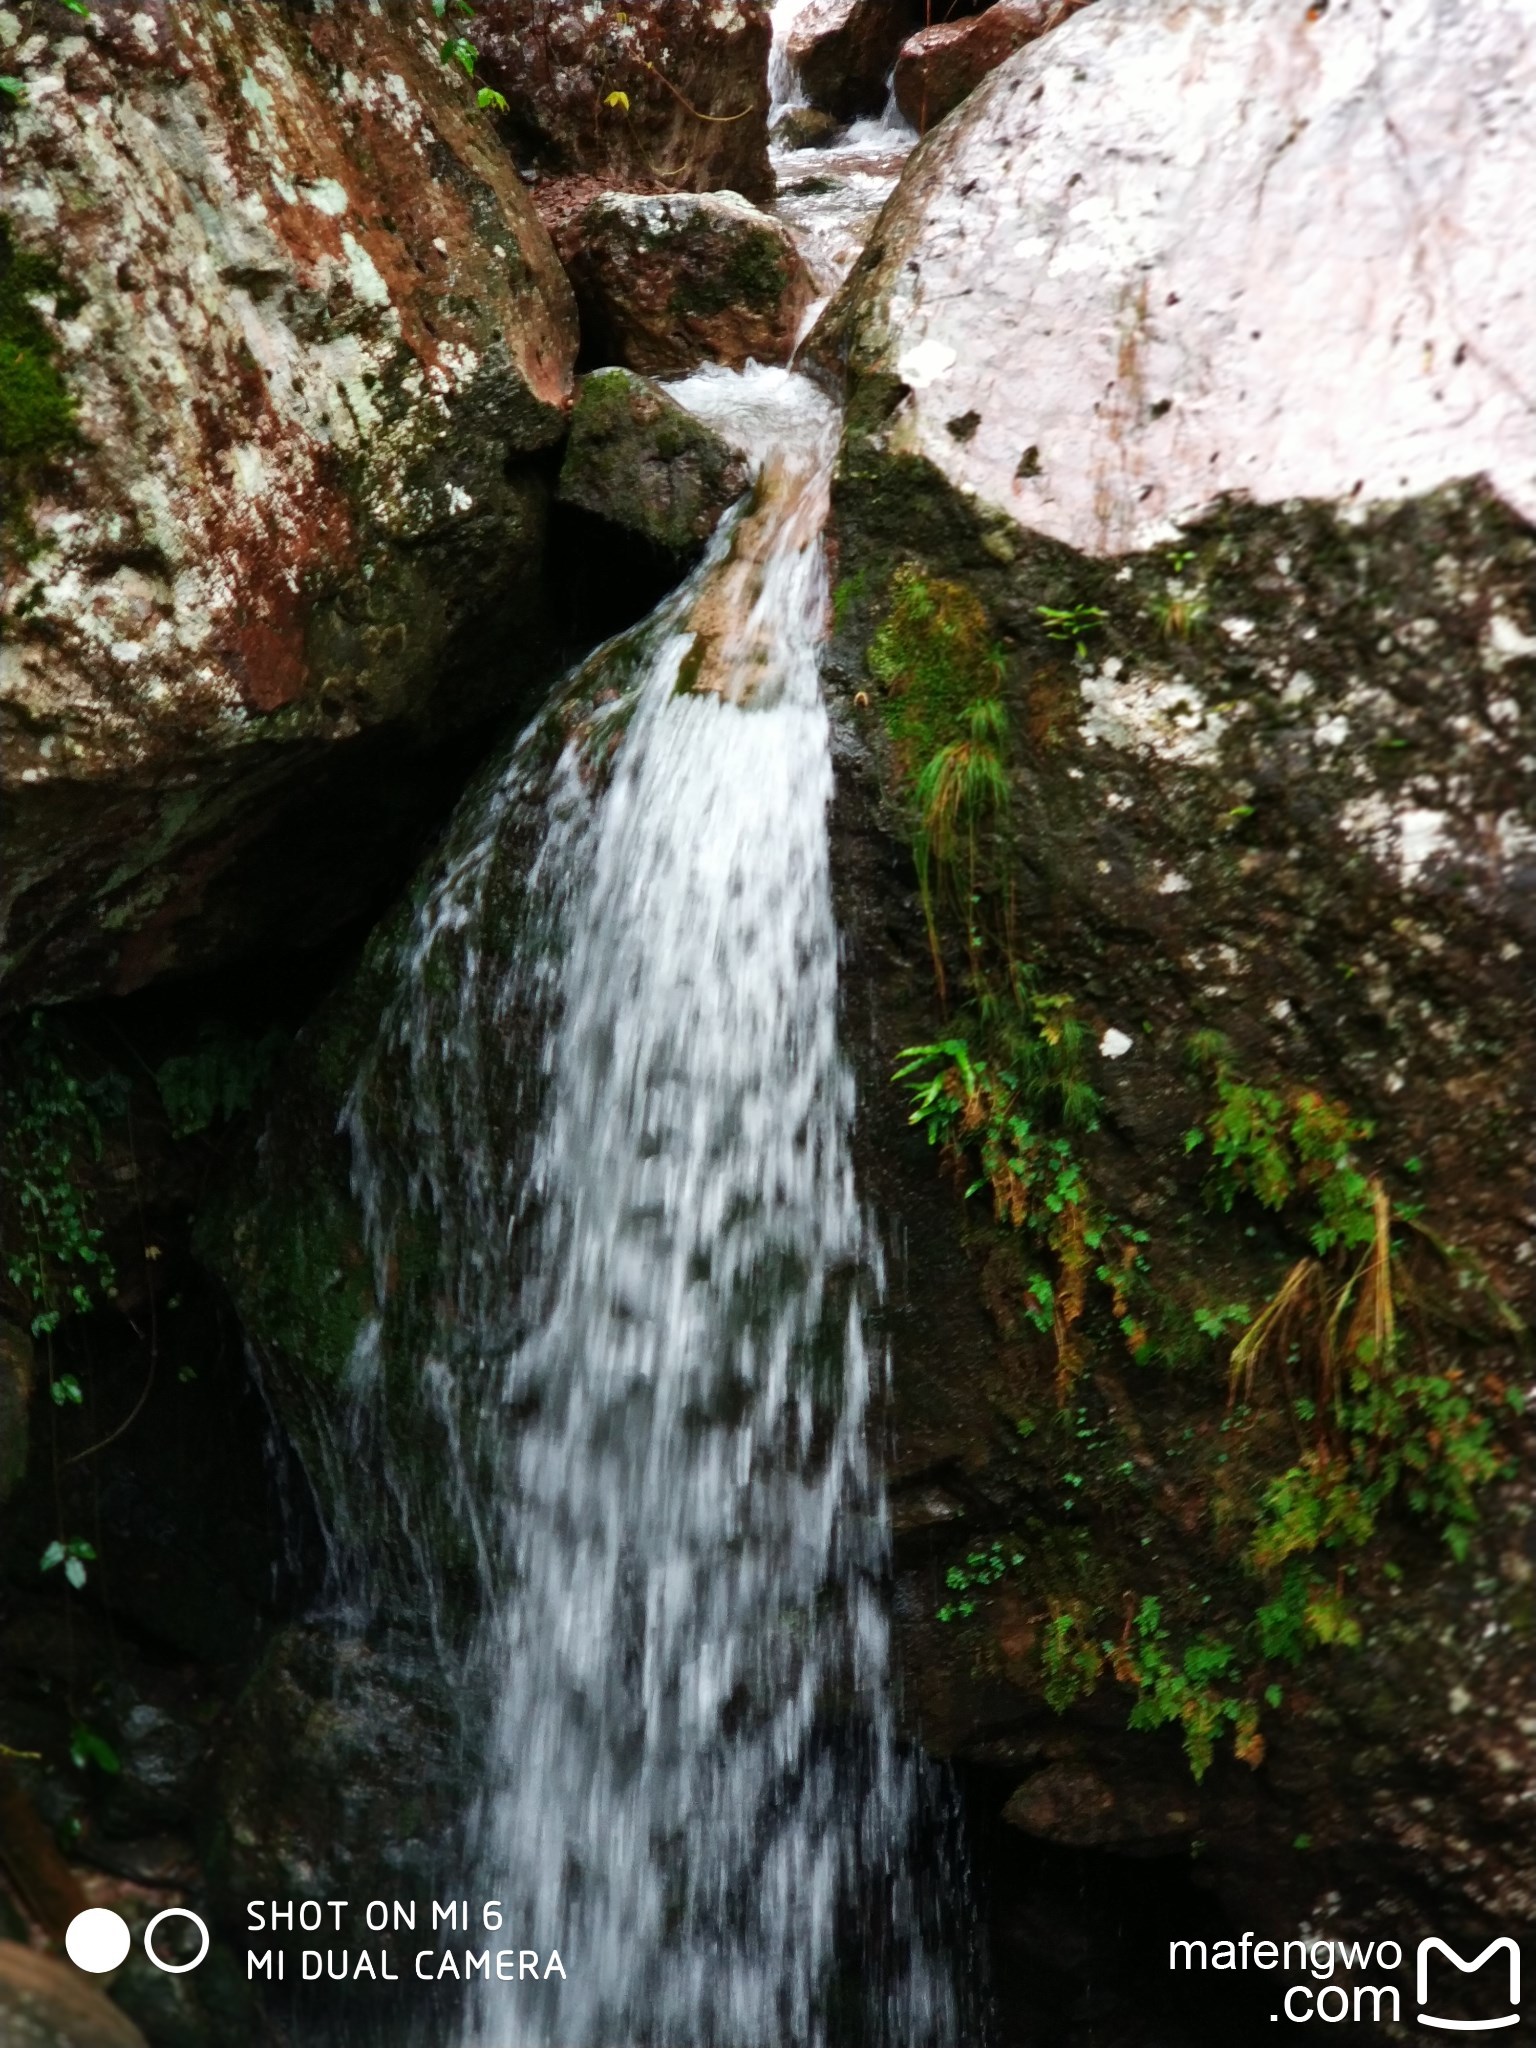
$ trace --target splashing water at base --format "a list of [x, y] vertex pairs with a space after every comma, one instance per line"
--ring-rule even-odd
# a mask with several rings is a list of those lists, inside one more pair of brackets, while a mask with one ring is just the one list
[[[837, 946], [828, 870], [829, 734], [815, 663], [828, 603], [821, 533], [838, 422], [814, 387], [786, 370], [705, 371], [673, 389], [748, 446], [759, 464], [758, 490], [693, 578], [643, 627], [588, 662], [559, 716], [565, 738], [551, 767], [546, 721], [467, 817], [400, 953], [406, 981], [353, 1094], [348, 1123], [378, 1272], [395, 1270], [410, 1215], [434, 1214], [436, 1325], [418, 1360], [421, 1384], [449, 1388], [455, 1495], [472, 1530], [483, 1612], [463, 1691], [489, 1708], [481, 1790], [469, 1830], [473, 1890], [502, 1901], [508, 1942], [562, 1955], [564, 1983], [476, 1983], [458, 2037], [462, 2048], [888, 2044], [917, 2048], [958, 2038], [956, 2003], [913, 1870], [921, 1804], [919, 1769], [895, 1738], [882, 1586], [888, 1529], [867, 1441], [881, 1367], [864, 1337], [863, 1308], [879, 1272], [850, 1169], [852, 1084], [836, 1040]], [[525, 844], [521, 921], [507, 938], [514, 844]], [[520, 1145], [495, 1138], [512, 1099], [532, 1133]], [[541, 1039], [531, 1086], [513, 1081], [529, 1033]]]

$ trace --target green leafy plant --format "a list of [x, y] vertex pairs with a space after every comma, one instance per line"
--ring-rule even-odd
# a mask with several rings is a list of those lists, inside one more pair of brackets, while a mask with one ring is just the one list
[[1036, 614], [1042, 622], [1047, 637], [1053, 640], [1070, 643], [1078, 660], [1086, 657], [1086, 639], [1102, 627], [1108, 615], [1102, 607], [1084, 604], [1075, 604], [1067, 607], [1035, 606]]
[[[84, 1313], [115, 1291], [116, 1275], [103, 1244], [88, 1179], [88, 1166], [102, 1157], [101, 1107], [117, 1101], [118, 1076], [84, 1079], [71, 1043], [37, 1011], [11, 1043], [1, 1097], [8, 1142], [0, 1167], [7, 1217], [6, 1277], [19, 1295], [33, 1335], [51, 1335], [67, 1313]], [[67, 1389], [55, 1400], [74, 1399]]]
[[1128, 1722], [1132, 1728], [1154, 1729], [1177, 1721], [1194, 1778], [1202, 1779], [1213, 1760], [1216, 1740], [1230, 1729], [1238, 1758], [1253, 1763], [1262, 1759], [1264, 1747], [1257, 1702], [1240, 1690], [1238, 1653], [1233, 1645], [1208, 1635], [1191, 1642], [1179, 1653], [1172, 1647], [1170, 1630], [1164, 1625], [1162, 1603], [1150, 1594], [1141, 1601], [1120, 1642], [1103, 1646], [1120, 1681], [1133, 1687], [1138, 1695]]
[[995, 1540], [985, 1548], [968, 1553], [963, 1563], [947, 1568], [945, 1582], [950, 1591], [962, 1597], [943, 1604], [937, 1611], [937, 1618], [942, 1622], [968, 1618], [976, 1612], [975, 1594], [996, 1584], [1005, 1577], [1008, 1571], [1024, 1563], [1023, 1553], [1006, 1549], [1000, 1541]]
[[1095, 1689], [1105, 1661], [1103, 1650], [1090, 1639], [1077, 1614], [1069, 1609], [1054, 1613], [1042, 1630], [1041, 1653], [1045, 1699], [1055, 1712], [1063, 1713], [1078, 1699], [1088, 1696]]
[[56, 1539], [48, 1545], [41, 1557], [39, 1568], [43, 1574], [62, 1566], [64, 1576], [70, 1586], [78, 1590], [83, 1588], [87, 1582], [87, 1564], [96, 1560], [97, 1553], [92, 1545], [84, 1539]]
[[1003, 668], [1002, 652], [991, 639], [984, 609], [967, 586], [926, 576], [915, 564], [898, 567], [891, 580], [888, 610], [867, 648], [866, 665], [880, 689], [881, 709], [896, 750], [898, 776], [910, 791], [923, 767], [947, 743], [964, 735], [967, 708], [999, 694]]
[[106, 1739], [84, 1722], [76, 1722], [71, 1730], [70, 1743], [70, 1758], [75, 1768], [82, 1771], [93, 1766], [108, 1775], [118, 1775], [121, 1770], [121, 1761], [116, 1750]]
[[985, 993], [973, 1005], [977, 1025], [996, 1054], [975, 1055], [968, 1040], [956, 1037], [905, 1049], [893, 1078], [909, 1090], [909, 1119], [958, 1163], [972, 1161], [981, 1171], [968, 1179], [967, 1195], [988, 1187], [997, 1220], [1023, 1232], [1052, 1259], [1052, 1271], [1036, 1268], [1026, 1283], [1021, 1311], [1029, 1325], [1054, 1337], [1058, 1362], [1057, 1391], [1063, 1399], [1082, 1360], [1077, 1331], [1092, 1280], [1105, 1286], [1116, 1316], [1130, 1317], [1125, 1281], [1140, 1256], [1137, 1236], [1107, 1216], [1093, 1200], [1074, 1136], [1096, 1129], [1100, 1099], [1085, 1074], [1092, 1038], [1069, 999], [1039, 990], [1030, 969], [1018, 965], [1009, 999]]
[[1203, 591], [1186, 589], [1177, 585], [1170, 585], [1165, 591], [1150, 600], [1148, 607], [1149, 613], [1162, 635], [1169, 639], [1189, 639], [1207, 623], [1210, 609], [1209, 600]]
[[156, 1084], [176, 1138], [197, 1134], [250, 1109], [272, 1075], [289, 1044], [288, 1035], [275, 1029], [256, 1037], [245, 1036], [224, 1025], [204, 1024], [196, 1050], [167, 1059], [156, 1071]]

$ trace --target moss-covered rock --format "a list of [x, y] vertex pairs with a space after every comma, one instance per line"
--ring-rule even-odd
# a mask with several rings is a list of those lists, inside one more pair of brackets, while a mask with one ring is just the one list
[[773, 364], [787, 360], [814, 292], [808, 268], [787, 228], [733, 192], [695, 196], [605, 195], [584, 210], [570, 267], [580, 306], [587, 351], [650, 375], [680, 374], [710, 360], [738, 368], [750, 358]]
[[696, 551], [714, 530], [726, 509], [746, 489], [749, 472], [741, 454], [652, 382], [615, 367], [593, 373], [580, 381], [558, 488], [558, 499], [621, 527], [680, 557]]

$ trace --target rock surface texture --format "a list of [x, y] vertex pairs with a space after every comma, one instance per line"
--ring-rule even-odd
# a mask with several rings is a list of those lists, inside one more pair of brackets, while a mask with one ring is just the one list
[[784, 362], [790, 354], [814, 291], [809, 271], [783, 224], [733, 192], [694, 196], [609, 195], [593, 202], [581, 216], [579, 246], [571, 261], [587, 351], [648, 375], [680, 374], [710, 360], [738, 368], [750, 358], [766, 363]]
[[9, 2048], [147, 2048], [143, 2034], [91, 1981], [73, 1968], [12, 1942], [0, 1942], [0, 2034]]
[[902, 43], [923, 21], [923, 8], [909, 0], [809, 0], [794, 19], [787, 46], [788, 60], [810, 104], [845, 120], [879, 114], [885, 105], [891, 69]]
[[521, 148], [550, 170], [593, 174], [609, 185], [684, 191], [734, 190], [764, 204], [774, 195], [766, 144], [770, 26], [766, 0], [638, 0], [623, 10], [573, 7], [564, 0], [482, 0], [471, 30], [484, 74], [509, 99], [508, 127]]
[[[1093, 553], [1119, 552], [1163, 536], [1228, 493], [1376, 502], [1482, 472], [1522, 515], [1536, 516], [1536, 329], [1527, 316], [1533, 280], [1511, 212], [1536, 185], [1536, 133], [1529, 119], [1534, 44], [1528, 10], [1498, 3], [1465, 15], [1423, 0], [1385, 15], [1372, 5], [1312, 16], [1272, 0], [1249, 11], [1239, 31], [1225, 0], [1204, 0], [1179, 11], [1116, 0], [1092, 7], [993, 76], [965, 119], [916, 154], [851, 293], [860, 306], [850, 359], [856, 376], [891, 375], [907, 388], [886, 434], [891, 451], [925, 455], [951, 480], [1035, 531]], [[950, 427], [974, 412], [977, 424], [960, 437]]]
[[1089, 0], [996, 0], [981, 13], [958, 20], [941, 20], [916, 32], [900, 49], [893, 76], [893, 91], [900, 114], [921, 134], [936, 125], [979, 85], [982, 79], [1016, 51], [1056, 27]]
[[[834, 507], [843, 575], [834, 674], [848, 695], [840, 833], [853, 1045], [867, 1042], [868, 1186], [924, 1250], [893, 1299], [908, 1682], [931, 1745], [1017, 1779], [1007, 1819], [1037, 1842], [1162, 1854], [1194, 1840], [1239, 1926], [1504, 1933], [1536, 1908], [1532, 1459], [1531, 1429], [1505, 1403], [1531, 1380], [1518, 1329], [1533, 1309], [1531, 950], [1536, 943], [1536, 276], [1513, 227], [1536, 193], [1536, 22], [1520, 5], [1295, 8], [1278, 0], [1102, 0], [1004, 64], [914, 156], [866, 257], [812, 345], [847, 362], [851, 402]], [[1350, 1171], [1371, 1180], [1393, 1297], [1422, 1334], [1464, 1290], [1420, 1228], [1486, 1275], [1504, 1305], [1444, 1336], [1450, 1382], [1502, 1446], [1458, 1534], [1407, 1487], [1382, 1500], [1366, 1538], [1270, 1540], [1279, 1474], [1302, 1495], [1336, 1454], [1367, 1490], [1402, 1416], [1326, 1448], [1268, 1352], [1231, 1393], [1233, 1338], [1314, 1254], [1299, 1217], [1240, 1194], [1224, 1211], [1209, 1147], [1214, 1090], [1239, 1074], [1280, 1102], [1348, 1105]], [[1002, 768], [1007, 802], [976, 825], [1003, 954], [1027, 965], [1018, 1030], [1068, 1069], [1060, 1018], [1077, 1018], [1094, 1115], [1055, 1124], [1075, 1168], [1030, 1224], [1030, 1172], [993, 1155], [993, 1182], [959, 1211], [888, 1082], [902, 1047], [985, 1028], [955, 1009], [974, 965], [946, 918], [918, 778], [984, 747]], [[1174, 1735], [1125, 1730], [1129, 1705], [1186, 1729], [1216, 1695], [1258, 1715], [1195, 1783]], [[1347, 1602], [1331, 1649], [1305, 1624], [1286, 1648], [1256, 1607], [1296, 1596], [1315, 1560]], [[1143, 1233], [1098, 1272], [1051, 1220], [1082, 1200]], [[940, 1009], [908, 843], [924, 836], [951, 1015]], [[1141, 1630], [1162, 1626], [1172, 1675], [1158, 1694]], [[997, 1545], [997, 1578], [935, 1613]], [[1201, 1694], [1184, 1656], [1231, 1658]], [[905, 954], [891, 900], [909, 891]]]
[[726, 509], [746, 488], [750, 475], [742, 455], [650, 381], [619, 368], [592, 373], [580, 383], [558, 489], [558, 499], [632, 531], [676, 555], [696, 551], [714, 530]]
[[367, 813], [389, 814], [377, 784], [348, 844], [308, 847], [311, 885], [272, 889], [273, 869], [323, 808], [363, 734], [408, 730], [417, 741], [505, 702], [531, 664], [487, 655], [498, 629], [534, 640], [548, 485], [532, 457], [562, 434], [576, 342], [570, 290], [509, 159], [408, 8], [305, 12], [259, 4], [114, 11], [15, 40], [5, 64], [27, 82], [7, 148], [11, 234], [41, 279], [35, 359], [65, 392], [63, 424], [27, 471], [26, 542], [9, 550], [4, 695], [12, 1000], [131, 988], [290, 929], [347, 915], [373, 856]]

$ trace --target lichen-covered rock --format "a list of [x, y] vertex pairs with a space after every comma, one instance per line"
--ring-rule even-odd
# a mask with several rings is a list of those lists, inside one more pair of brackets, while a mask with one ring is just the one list
[[786, 227], [733, 192], [695, 196], [612, 194], [594, 201], [581, 216], [579, 246], [571, 263], [589, 353], [596, 352], [648, 375], [677, 374], [711, 360], [738, 368], [750, 358], [771, 364], [787, 360], [814, 292], [808, 269]]
[[1371, 504], [1485, 472], [1510, 505], [1536, 515], [1536, 426], [1525, 396], [1536, 377], [1530, 266], [1507, 262], [1507, 240], [1536, 186], [1536, 130], [1528, 118], [1533, 27], [1528, 10], [1504, 3], [1449, 18], [1429, 0], [1394, 9], [1378, 35], [1374, 14], [1219, 0], [1172, 15], [1154, 0], [1092, 5], [991, 75], [959, 120], [920, 147], [826, 333], [845, 329], [855, 380], [892, 379], [888, 451], [923, 455], [959, 486], [1033, 530], [1098, 555], [1146, 544], [1234, 491], [1271, 503], [1298, 496]]
[[726, 510], [748, 485], [749, 473], [744, 457], [657, 385], [626, 370], [615, 368], [593, 373], [580, 382], [558, 488], [558, 499], [638, 534], [679, 556], [695, 550], [710, 536]]
[[138, 2028], [91, 1980], [69, 1965], [13, 1942], [0, 1941], [0, 2033], [9, 2048], [149, 2048]]
[[788, 60], [810, 104], [846, 120], [879, 113], [885, 105], [891, 68], [904, 41], [923, 21], [923, 7], [915, 0], [808, 0], [791, 23], [787, 47]]
[[[8, 550], [4, 692], [10, 918], [8, 980], [13, 1001], [130, 987], [297, 929], [310, 938], [357, 908], [379, 855], [362, 805], [341, 843], [315, 844], [340, 778], [364, 769], [361, 735], [409, 731], [412, 744], [496, 707], [533, 671], [547, 483], [532, 456], [562, 434], [576, 339], [570, 291], [516, 173], [459, 74], [439, 62], [426, 14], [404, 7], [303, 12], [267, 3], [226, 9], [200, 6], [63, 14], [19, 37], [13, 16], [6, 67], [26, 82], [7, 143], [10, 235], [31, 269], [37, 390], [66, 404], [28, 463], [27, 544]], [[506, 662], [496, 642], [515, 625], [519, 656]]]
[[920, 133], [925, 133], [973, 92], [983, 78], [1017, 50], [1057, 26], [1089, 0], [996, 0], [981, 13], [956, 20], [940, 20], [918, 31], [904, 43], [896, 60], [892, 88], [899, 111]]
[[[834, 505], [842, 573], [833, 677], [846, 705], [839, 829], [851, 1044], [864, 1063], [866, 1189], [924, 1256], [903, 1271], [892, 1299], [903, 1654], [910, 1705], [935, 1749], [1022, 1780], [1011, 1818], [1039, 1841], [1153, 1854], [1199, 1840], [1204, 1874], [1242, 1926], [1478, 1938], [1515, 1929], [1536, 1905], [1536, 1847], [1520, 1819], [1536, 1787], [1532, 1439], [1519, 1402], [1536, 1281], [1530, 1183], [1536, 1044], [1529, 994], [1536, 874], [1536, 430], [1502, 377], [1536, 377], [1531, 271], [1506, 264], [1487, 225], [1518, 219], [1536, 185], [1532, 23], [1523, 9], [1322, 11], [1217, 0], [1179, 15], [1139, 0], [1101, 0], [998, 70], [921, 149], [821, 342], [846, 348], [852, 399]], [[1250, 1193], [1221, 1193], [1210, 1138], [1217, 1088], [1349, 1125], [1336, 1168], [1373, 1190], [1377, 1331], [1359, 1335], [1360, 1255], [1340, 1264], [1340, 1292], [1232, 1362], [1238, 1336], [1317, 1271], [1317, 1238]], [[990, 1006], [1018, 1004], [1012, 1085], [1078, 1044], [1088, 1109], [1038, 1113], [1064, 1161], [1032, 1225], [1029, 1118], [987, 1162], [963, 1133], [968, 1208], [934, 1171], [888, 1078], [903, 1048], [988, 1029], [968, 982], [979, 949], [995, 971]], [[1360, 1422], [1364, 1398], [1411, 1402], [1421, 1343], [1440, 1360], [1458, 1420], [1489, 1445], [1458, 1524], [1416, 1484], [1381, 1479], [1410, 1443], [1402, 1411]], [[998, 776], [974, 811], [968, 922], [951, 914], [918, 785], [985, 756]], [[1328, 1472], [1369, 1507], [1352, 1535], [1263, 1519], [1341, 1495], [1311, 1481]], [[1180, 1740], [1220, 1698], [1214, 1761], [1177, 1797]], [[1306, 1587], [1342, 1604], [1285, 1634], [1277, 1619]], [[1447, 1440], [1432, 1425], [1408, 1458], [1443, 1478]], [[1053, 1220], [1085, 1201], [1077, 1251]]]
[[764, 204], [772, 198], [774, 181], [767, 154], [768, 68], [771, 32], [767, 0], [640, 0], [622, 10], [573, 7], [565, 0], [480, 0], [470, 32], [480, 54], [480, 69], [510, 102], [507, 124], [520, 146], [550, 170], [593, 174], [612, 186], [691, 191], [732, 189]]

